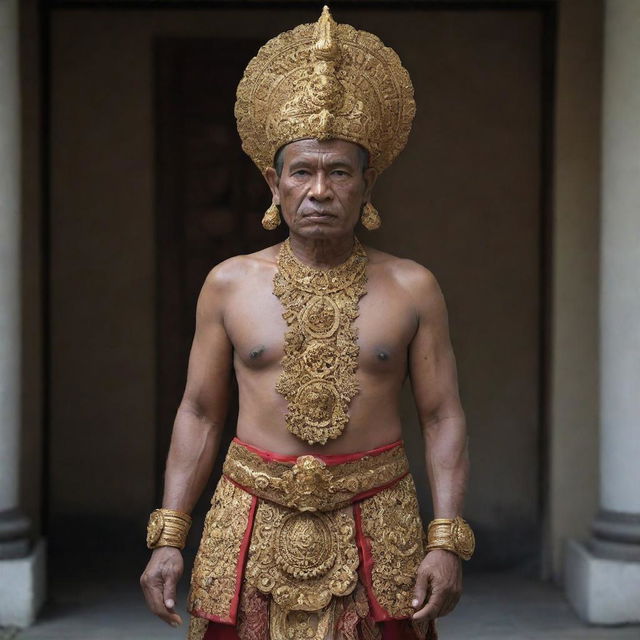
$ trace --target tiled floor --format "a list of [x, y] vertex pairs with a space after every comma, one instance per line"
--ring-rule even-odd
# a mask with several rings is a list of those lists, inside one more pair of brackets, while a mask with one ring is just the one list
[[[185, 628], [173, 629], [156, 619], [147, 611], [138, 586], [138, 577], [142, 568], [139, 562], [86, 562], [80, 567], [58, 568], [51, 590], [51, 599], [38, 623], [31, 628], [14, 634], [0, 632], [0, 639], [25, 640], [156, 640], [184, 638]], [[464, 596], [456, 610], [449, 616], [439, 621], [440, 640], [640, 640], [640, 627], [599, 628], [585, 626], [575, 616], [559, 589], [551, 585], [506, 574], [470, 575], [465, 580]], [[179, 599], [178, 607], [184, 615], [185, 585]]]

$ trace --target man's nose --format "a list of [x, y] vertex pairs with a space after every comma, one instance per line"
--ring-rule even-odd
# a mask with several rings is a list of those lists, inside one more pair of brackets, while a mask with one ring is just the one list
[[331, 197], [331, 191], [329, 183], [324, 172], [319, 170], [314, 176], [309, 189], [308, 196], [311, 199], [320, 201], [325, 200]]

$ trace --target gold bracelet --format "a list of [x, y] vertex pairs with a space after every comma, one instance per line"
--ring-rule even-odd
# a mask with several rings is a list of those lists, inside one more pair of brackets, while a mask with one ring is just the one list
[[180, 549], [184, 548], [192, 520], [188, 514], [174, 510], [161, 508], [153, 511], [150, 515], [147, 530], [147, 548], [154, 549], [163, 546], [169, 546], [176, 547]]
[[427, 537], [427, 551], [438, 549], [442, 549], [450, 551], [454, 553], [464, 560], [469, 560], [473, 554], [475, 547], [475, 538], [472, 529], [464, 519], [458, 516], [452, 519], [442, 518], [432, 520], [428, 526]]

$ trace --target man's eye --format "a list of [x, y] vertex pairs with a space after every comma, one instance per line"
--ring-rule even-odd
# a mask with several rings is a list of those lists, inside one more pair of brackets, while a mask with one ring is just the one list
[[303, 169], [300, 169], [293, 172], [293, 175], [305, 175], [309, 173], [307, 171]]
[[335, 175], [341, 176], [345, 176], [349, 174], [345, 171], [341, 170], [334, 170], [333, 173]]

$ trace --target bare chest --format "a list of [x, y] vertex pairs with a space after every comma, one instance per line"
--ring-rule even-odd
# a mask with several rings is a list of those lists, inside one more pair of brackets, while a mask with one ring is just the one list
[[[402, 292], [385, 283], [370, 281], [367, 285], [367, 292], [358, 302], [358, 316], [352, 324], [357, 331], [359, 351], [359, 370], [361, 374], [381, 374], [406, 370], [407, 350], [416, 329], [415, 313], [410, 302]], [[236, 292], [230, 301], [225, 316], [225, 326], [234, 347], [236, 366], [257, 370], [279, 366], [283, 355], [285, 336], [288, 326], [283, 316], [284, 308], [279, 298], [274, 295], [270, 279], [259, 283], [248, 283]]]

